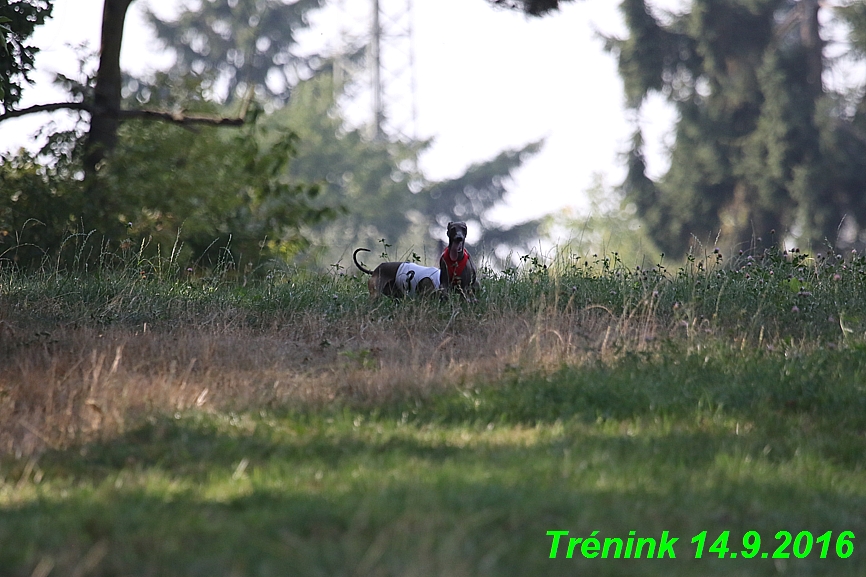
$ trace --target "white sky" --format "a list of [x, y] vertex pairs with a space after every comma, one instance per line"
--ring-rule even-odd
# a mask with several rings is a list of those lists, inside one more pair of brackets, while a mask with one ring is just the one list
[[[529, 19], [519, 13], [493, 9], [485, 0], [413, 0], [419, 137], [434, 137], [433, 147], [420, 161], [429, 179], [458, 176], [468, 165], [491, 158], [503, 149], [518, 147], [543, 137], [547, 145], [518, 172], [507, 200], [509, 205], [495, 215], [502, 222], [518, 222], [568, 207], [581, 213], [585, 205], [583, 192], [591, 186], [595, 174], [602, 174], [609, 185], [620, 183], [624, 174], [620, 154], [626, 149], [634, 126], [624, 110], [622, 87], [613, 57], [605, 53], [595, 31], [624, 34], [615, 0], [585, 0], [564, 6], [564, 10], [541, 19]], [[38, 30], [33, 41], [42, 49], [37, 58], [36, 86], [26, 89], [21, 107], [65, 99], [65, 94], [49, 85], [53, 73], [76, 75], [78, 66], [72, 46], [87, 41], [94, 51], [98, 45], [103, 0], [55, 0], [54, 18]], [[178, 5], [152, 0], [136, 0], [127, 18], [121, 62], [124, 70], [138, 75], [169, 66], [172, 57], [160, 53], [151, 41], [153, 35], [143, 22], [140, 10], [148, 3], [162, 11]], [[645, 132], [652, 175], [665, 171], [663, 149], [673, 118], [672, 112], [658, 100], [645, 106], [640, 120]], [[34, 115], [0, 123], [0, 150], [34, 147], [32, 135], [50, 120], [63, 126], [64, 113]], [[328, 44], [336, 26], [322, 16], [304, 42]], [[369, 0], [342, 0], [347, 4], [369, 5]], [[678, 0], [667, 0], [655, 4], [676, 5]]]

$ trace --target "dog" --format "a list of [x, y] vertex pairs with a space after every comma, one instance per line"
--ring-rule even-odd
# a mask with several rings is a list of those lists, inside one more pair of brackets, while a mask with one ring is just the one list
[[357, 248], [353, 254], [353, 260], [357, 268], [366, 274], [370, 275], [368, 286], [370, 297], [374, 299], [383, 296], [398, 298], [408, 295], [420, 294], [427, 295], [435, 294], [440, 288], [440, 269], [433, 267], [425, 267], [411, 262], [387, 262], [379, 264], [374, 270], [369, 270], [357, 261], [357, 254], [362, 251], [371, 252], [365, 248]]
[[469, 300], [475, 300], [475, 293], [480, 291], [480, 285], [477, 279], [477, 269], [469, 253], [465, 248], [465, 241], [467, 234], [467, 226], [465, 222], [449, 222], [447, 226], [448, 245], [443, 252], [440, 258], [440, 283], [444, 290], [458, 291]]
[[364, 273], [370, 275], [368, 289], [372, 299], [382, 296], [401, 298], [407, 295], [419, 294], [430, 295], [438, 292], [443, 298], [448, 291], [459, 291], [467, 300], [474, 301], [476, 292], [480, 290], [475, 264], [465, 247], [467, 228], [466, 222], [449, 222], [447, 228], [448, 244], [440, 258], [439, 268], [422, 266], [414, 263], [404, 262], [387, 262], [379, 264], [373, 271], [360, 264], [356, 256], [360, 252], [371, 252], [366, 248], [358, 248], [352, 253], [355, 266]]

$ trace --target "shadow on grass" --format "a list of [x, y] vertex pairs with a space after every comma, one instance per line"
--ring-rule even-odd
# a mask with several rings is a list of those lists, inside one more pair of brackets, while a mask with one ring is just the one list
[[[492, 575], [501, 576], [590, 574], [603, 576], [648, 575], [862, 575], [866, 565], [858, 549], [849, 559], [838, 559], [833, 545], [826, 559], [820, 559], [818, 546], [804, 559], [714, 559], [715, 553], [695, 561], [691, 538], [705, 529], [713, 539], [724, 530], [731, 530], [730, 551], [740, 552], [743, 533], [757, 530], [765, 543], [761, 550], [772, 555], [781, 543], [772, 537], [782, 526], [793, 534], [808, 529], [815, 537], [828, 530], [850, 530], [859, 536], [866, 527], [862, 519], [834, 518], [831, 511], [790, 511], [781, 519], [771, 515], [758, 519], [724, 515], [716, 505], [716, 493], [697, 491], [680, 496], [680, 504], [643, 493], [611, 491], [559, 491], [528, 495], [526, 486], [517, 488], [491, 482], [453, 483], [447, 495], [425, 484], [394, 484], [378, 491], [322, 495], [260, 490], [222, 502], [206, 501], [187, 494], [168, 499], [146, 494], [119, 494], [111, 499], [73, 498], [60, 503], [42, 503], [5, 511], [0, 526], [0, 564], [8, 577], [30, 576], [39, 562], [50, 559], [57, 569], [51, 575], [73, 575], [101, 547], [103, 556], [92, 561], [91, 575], [227, 576], [232, 575]], [[551, 539], [548, 530], [568, 530], [571, 537], [588, 537], [593, 530], [600, 537], [628, 538], [629, 531], [661, 541], [663, 530], [678, 539], [673, 548], [676, 559], [596, 559], [566, 558], [566, 546], [562, 546], [556, 559], [550, 559]], [[738, 493], [760, 495], [768, 488], [740, 483]], [[833, 500], [826, 503], [835, 510], [860, 503]], [[515, 510], [508, 502], [521, 502], [527, 505]], [[793, 491], [791, 499], [805, 497]], [[499, 502], [491, 505], [491, 492]]]
[[[866, 352], [856, 349], [793, 355], [707, 351], [680, 355], [628, 356], [614, 364], [564, 368], [549, 375], [515, 372], [497, 384], [462, 387], [454, 392], [370, 409], [335, 408], [324, 412], [231, 415], [199, 413], [157, 418], [115, 439], [42, 455], [34, 466], [20, 460], [1, 466], [0, 498], [16, 505], [0, 505], [0, 574], [27, 577], [52, 566], [51, 575], [497, 575], [843, 575], [866, 575], [866, 558], [856, 540], [851, 558], [838, 559], [834, 542], [842, 531], [866, 532], [866, 439]], [[677, 538], [676, 559], [549, 559], [550, 530], [568, 530], [572, 536], [637, 537], [659, 538], [664, 530]], [[695, 558], [691, 537], [707, 530], [707, 547], [723, 531], [730, 531], [729, 551], [741, 553], [744, 533], [757, 530], [764, 542], [761, 550], [771, 556], [781, 542], [773, 538], [781, 530], [818, 536], [832, 530], [834, 540], [824, 560], [817, 544], [806, 558], [768, 559]]]
[[[576, 463], [601, 462], [612, 471], [628, 475], [636, 471], [663, 475], [680, 468], [685, 473], [710, 467], [720, 455], [759, 461], [771, 466], [785, 464], [802, 457], [816, 459], [825, 465], [854, 472], [866, 468], [866, 439], [858, 432], [831, 434], [814, 425], [815, 421], [768, 414], [748, 432], [744, 421], [743, 432], [714, 424], [711, 419], [701, 425], [701, 414], [658, 426], [650, 421], [614, 422], [614, 426], [566, 420], [556, 432], [546, 425], [528, 441], [510, 437], [506, 429], [503, 438], [488, 437], [489, 426], [439, 426], [427, 437], [421, 432], [431, 427], [423, 423], [406, 424], [346, 411], [332, 418], [285, 415], [281, 417], [248, 421], [246, 428], [235, 428], [225, 416], [193, 413], [178, 419], [168, 416], [154, 419], [139, 428], [111, 440], [62, 451], [48, 451], [39, 458], [39, 466], [48, 476], [98, 484], [125, 470], [156, 470], [204, 484], [220, 473], [227, 476], [243, 461], [252, 469], [260, 465], [279, 465], [287, 470], [300, 465], [344, 471], [359, 466], [389, 470], [411, 461], [432, 469], [446, 466], [496, 470], [504, 466], [519, 480], [535, 474], [548, 475], [567, 452]], [[16, 479], [27, 464], [19, 460], [9, 476]], [[463, 430], [475, 440], [469, 446], [458, 438]], [[360, 429], [352, 423], [360, 417], [369, 419]], [[825, 430], [839, 422], [822, 425]]]
[[[234, 424], [231, 417], [198, 414], [157, 420], [116, 439], [73, 450], [43, 454], [38, 464], [44, 473], [40, 499], [0, 508], [0, 565], [4, 575], [29, 577], [40, 562], [53, 564], [53, 575], [81, 574], [81, 567], [91, 567], [89, 575], [450, 575], [777, 575], [862, 575], [866, 570], [866, 558], [857, 548], [849, 559], [838, 559], [832, 546], [827, 559], [820, 559], [818, 546], [804, 559], [713, 559], [715, 553], [695, 561], [691, 537], [706, 530], [710, 539], [731, 530], [730, 551], [740, 552], [744, 532], [758, 530], [770, 555], [781, 544], [772, 537], [779, 531], [822, 533], [866, 530], [866, 497], [815, 474], [813, 479], [774, 468], [794, 461], [792, 455], [771, 460], [759, 447], [766, 439], [700, 431], [676, 430], [663, 435], [602, 435], [579, 423], [530, 443], [486, 440], [480, 432], [474, 442], [460, 446], [444, 438], [424, 435], [426, 429], [381, 420], [355, 427], [355, 415], [344, 413], [331, 419], [251, 419]], [[675, 559], [563, 559], [549, 559], [550, 530], [568, 530], [573, 537], [628, 537], [630, 531], [658, 539], [665, 530], [678, 539]], [[756, 468], [719, 466], [720, 459], [760, 462]]]
[[466, 385], [451, 394], [416, 400], [393, 409], [395, 413], [409, 410], [417, 421], [449, 423], [466, 422], [515, 424], [547, 423], [575, 418], [590, 422], [601, 420], [649, 417], [689, 418], [696, 415], [728, 415], [751, 419], [763, 419], [774, 413], [789, 418], [802, 415], [819, 422], [830, 418], [833, 426], [866, 432], [866, 349], [859, 347], [840, 351], [820, 350], [802, 354], [742, 352], [717, 347], [713, 350], [650, 354], [627, 354], [619, 361], [588, 366], [566, 366], [552, 373], [517, 370], [494, 385]]
[[[291, 429], [273, 428], [261, 422], [256, 423], [252, 430], [235, 429], [225, 417], [191, 413], [178, 420], [171, 417], [155, 418], [141, 427], [107, 442], [90, 444], [75, 451], [47, 453], [41, 460], [58, 464], [57, 472], [96, 481], [131, 466], [142, 468], [157, 468], [205, 482], [214, 470], [236, 467], [241, 460], [256, 463], [268, 462], [293, 463], [313, 461], [325, 467], [336, 467], [342, 461], [360, 455], [387, 455], [393, 458], [410, 457], [434, 462], [454, 457], [460, 451], [455, 447], [426, 445], [410, 438], [392, 437], [378, 443], [371, 443], [352, 434], [351, 418], [333, 428], [322, 419], [304, 424], [296, 421]], [[289, 422], [284, 416], [279, 423]]]

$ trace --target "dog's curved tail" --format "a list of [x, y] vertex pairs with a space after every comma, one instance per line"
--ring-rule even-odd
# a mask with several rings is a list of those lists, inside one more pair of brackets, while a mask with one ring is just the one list
[[372, 252], [368, 249], [364, 248], [357, 248], [353, 253], [353, 260], [356, 267], [364, 273], [371, 275], [373, 274], [373, 271], [366, 268], [358, 262], [357, 257], [357, 253], [363, 251], [368, 252]]

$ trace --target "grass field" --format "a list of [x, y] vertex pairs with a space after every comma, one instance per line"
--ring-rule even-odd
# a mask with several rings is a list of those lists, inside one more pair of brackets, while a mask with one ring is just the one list
[[82, 264], [27, 273], [0, 267], [0, 576], [238, 576], [807, 575], [866, 575], [866, 258], [769, 251], [726, 260], [711, 252], [680, 267], [627, 268], [614, 256], [544, 262], [531, 258], [504, 273], [487, 272], [479, 302], [368, 302], [363, 279], [286, 270], [245, 277], [227, 266], [209, 275], [127, 255], [88, 269]]

